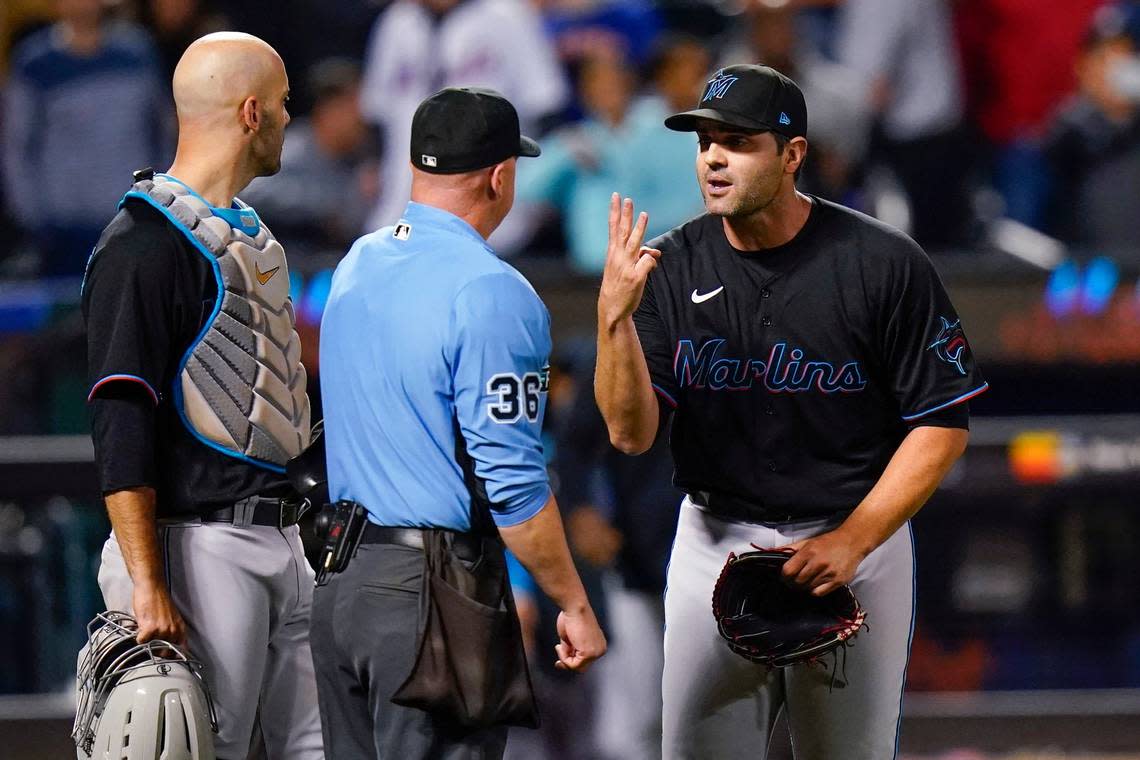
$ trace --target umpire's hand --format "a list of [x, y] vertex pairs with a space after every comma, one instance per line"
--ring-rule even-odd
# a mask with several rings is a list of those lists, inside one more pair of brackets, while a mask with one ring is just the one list
[[640, 303], [648, 275], [656, 266], [661, 254], [659, 250], [642, 247], [648, 219], [647, 213], [641, 212], [633, 224], [633, 201], [629, 198], [622, 200], [617, 192], [611, 198], [609, 213], [609, 238], [599, 298], [599, 314], [610, 324], [614, 324], [630, 316]]
[[561, 642], [554, 647], [559, 658], [554, 667], [559, 669], [585, 672], [593, 661], [599, 658], [606, 652], [607, 642], [590, 604], [586, 603], [580, 610], [560, 612], [557, 621], [557, 631]]

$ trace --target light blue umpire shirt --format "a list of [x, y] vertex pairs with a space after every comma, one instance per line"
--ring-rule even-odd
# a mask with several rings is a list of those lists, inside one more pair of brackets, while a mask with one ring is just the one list
[[365, 506], [373, 523], [388, 526], [414, 526], [469, 530], [473, 495], [465, 483], [465, 466], [470, 468], [474, 492], [484, 491], [496, 525], [510, 527], [539, 513], [550, 494], [540, 435], [545, 408], [550, 348], [549, 313], [529, 283], [511, 266], [497, 258], [480, 234], [462, 219], [440, 209], [412, 201], [398, 223], [359, 238], [336, 269], [321, 327], [320, 370], [330, 493], [334, 500], [351, 499]]

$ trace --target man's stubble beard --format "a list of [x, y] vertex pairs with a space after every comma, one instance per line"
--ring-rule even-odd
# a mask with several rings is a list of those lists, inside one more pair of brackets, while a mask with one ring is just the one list
[[273, 176], [279, 172], [281, 168], [281, 153], [279, 149], [278, 151], [268, 153], [256, 156], [256, 176], [263, 177]]
[[[724, 218], [736, 218], [750, 216], [762, 210], [772, 203], [776, 196], [776, 192], [766, 195], [762, 187], [754, 185], [747, 188], [734, 198], [720, 198], [710, 199], [705, 192], [703, 181], [701, 191], [704, 197], [705, 207], [710, 214]], [[722, 204], [726, 201], [730, 201], [732, 205], [717, 211], [710, 205], [710, 201]]]
[[255, 155], [257, 176], [273, 176], [280, 171], [284, 140], [284, 129], [274, 122], [271, 126], [275, 134], [272, 143], [259, 146], [259, 150], [255, 151]]

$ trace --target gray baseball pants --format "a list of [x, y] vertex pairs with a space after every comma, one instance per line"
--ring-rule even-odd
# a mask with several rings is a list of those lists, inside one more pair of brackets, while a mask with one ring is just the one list
[[867, 613], [868, 629], [860, 633], [846, 652], [838, 652], [839, 679], [832, 685], [834, 663], [826, 659], [826, 667], [799, 665], [771, 671], [732, 652], [717, 631], [711, 608], [712, 590], [729, 552], [744, 553], [754, 547], [777, 548], [833, 529], [837, 521], [817, 520], [769, 526], [728, 521], [715, 516], [684, 500], [667, 578], [665, 650], [663, 685], [663, 757], [667, 760], [764, 759], [778, 712], [786, 708], [794, 755], [797, 760], [891, 760], [897, 753], [902, 695], [914, 621], [914, 565], [912, 536], [908, 523], [863, 561], [851, 586]]
[[[297, 527], [234, 526], [220, 523], [194, 523], [160, 525], [159, 536], [173, 602], [187, 623], [187, 644], [192, 656], [204, 663], [204, 675], [213, 697], [219, 729], [214, 741], [219, 760], [244, 760], [250, 752], [256, 720], [269, 760], [321, 760], [324, 756], [313, 665], [308, 642], [314, 575], [305, 558]], [[98, 579], [108, 609], [131, 611], [132, 585], [117, 541], [113, 533], [104, 545]]]

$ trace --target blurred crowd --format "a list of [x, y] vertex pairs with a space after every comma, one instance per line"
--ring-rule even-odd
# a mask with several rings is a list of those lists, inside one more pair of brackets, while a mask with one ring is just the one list
[[[206, 32], [234, 28], [261, 36], [280, 50], [291, 77], [290, 124], [279, 175], [256, 180], [243, 194], [284, 242], [292, 268], [311, 274], [334, 264], [359, 234], [397, 219], [409, 196], [408, 135], [415, 105], [444, 85], [482, 85], [501, 90], [517, 107], [526, 133], [539, 137], [544, 155], [519, 166], [516, 208], [492, 241], [503, 255], [552, 262], [583, 278], [600, 274], [606, 246], [606, 210], [613, 190], [633, 197], [650, 214], [650, 235], [664, 232], [703, 210], [693, 171], [695, 139], [662, 128], [664, 115], [693, 107], [711, 71], [720, 65], [760, 61], [791, 75], [804, 90], [809, 112], [809, 153], [801, 188], [878, 216], [907, 230], [933, 253], [993, 246], [993, 221], [1006, 220], [1055, 238], [1078, 258], [1075, 268], [1108, 256], [1127, 269], [1140, 265], [1134, 230], [1140, 207], [1140, 2], [1123, 0], [421, 0], [3, 0], [0, 10], [0, 280], [82, 276], [87, 255], [138, 167], [166, 168], [173, 157], [174, 116], [168, 82], [186, 44]], [[552, 625], [543, 599], [520, 586], [520, 611], [531, 634], [541, 687], [563, 709], [549, 715], [538, 742], [553, 757], [654, 757], [657, 715], [665, 569], [680, 495], [671, 488], [669, 455], [660, 445], [644, 457], [628, 459], [610, 449], [591, 391], [593, 356], [586, 340], [558, 345], [548, 413], [549, 452], [573, 549], [603, 605], [612, 651], [580, 688], [548, 666]], [[67, 361], [55, 337], [9, 340], [1, 354], [0, 432], [25, 432], [18, 395], [60, 369], [19, 360], [45, 354]], [[80, 400], [55, 412], [83, 422], [81, 388], [63, 385], [55, 395]], [[64, 321], [59, 332], [73, 338], [75, 323]], [[539, 757], [538, 749], [523, 747], [517, 757]]]
[[804, 189], [867, 211], [906, 229], [930, 250], [984, 248], [993, 219], [1009, 219], [1046, 233], [1089, 258], [1108, 254], [1130, 267], [1140, 260], [1131, 233], [1140, 195], [1127, 192], [1139, 172], [1140, 5], [1132, 0], [1076, 0], [1045, 4], [1028, 0], [353, 0], [254, 2], [232, 0], [8, 0], [0, 12], [2, 232], [0, 276], [76, 275], [135, 167], [168, 165], [174, 145], [169, 76], [185, 44], [208, 31], [234, 27], [260, 35], [280, 49], [291, 74], [293, 115], [281, 175], [256, 182], [245, 194], [286, 243], [295, 267], [336, 258], [358, 234], [396, 219], [408, 196], [407, 135], [415, 104], [443, 85], [465, 84], [495, 87], [516, 103], [525, 129], [544, 138], [545, 155], [520, 170], [518, 207], [493, 243], [504, 254], [564, 259], [572, 272], [598, 274], [604, 253], [604, 209], [612, 190], [633, 196], [650, 214], [651, 234], [668, 229], [702, 210], [692, 173], [693, 139], [661, 128], [663, 114], [692, 106], [713, 67], [744, 61], [766, 62], [797, 79], [809, 100], [811, 152], [802, 182]]

